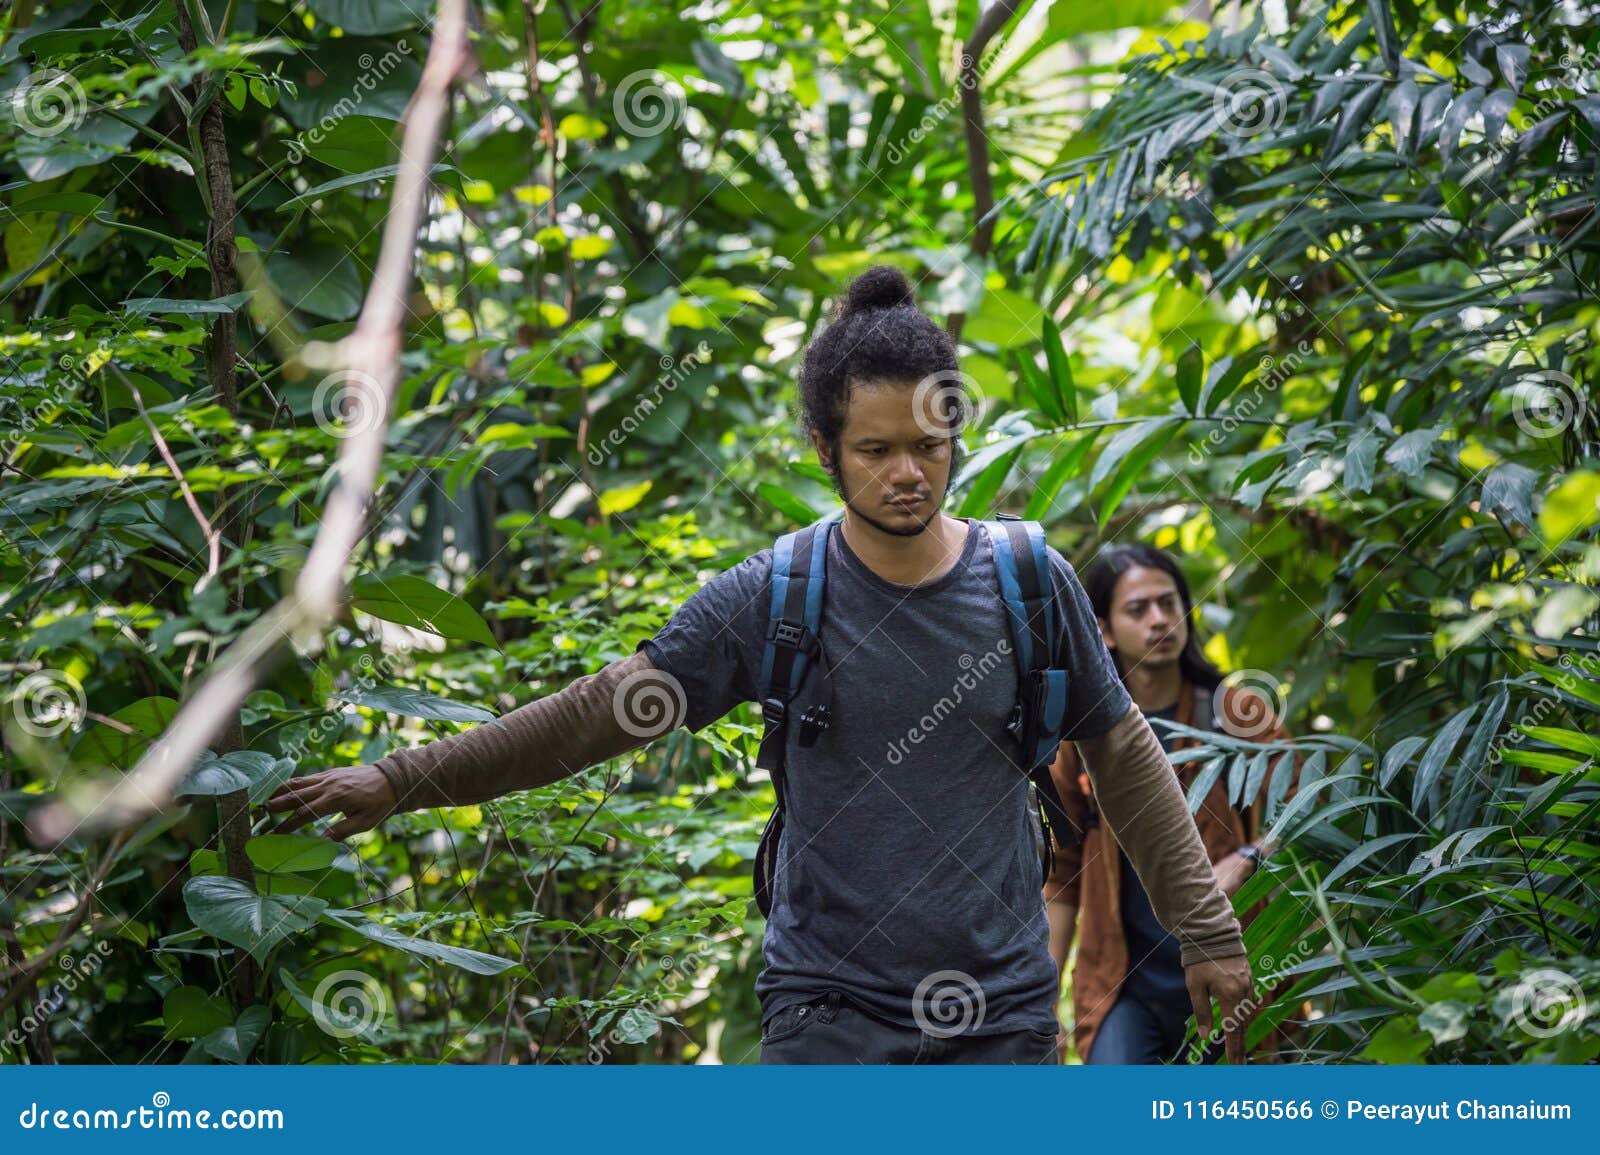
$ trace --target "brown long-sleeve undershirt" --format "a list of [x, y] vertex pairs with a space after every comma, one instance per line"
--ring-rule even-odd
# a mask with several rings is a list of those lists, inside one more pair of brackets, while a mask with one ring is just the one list
[[[670, 680], [657, 674], [643, 650], [575, 680], [563, 689], [463, 733], [417, 747], [394, 752], [375, 763], [394, 789], [398, 811], [473, 804], [515, 791], [546, 785], [643, 745], [681, 723], [681, 708], [673, 713]], [[1238, 920], [1216, 880], [1182, 791], [1161, 746], [1136, 706], [1104, 735], [1078, 741], [1104, 819], [1116, 834], [1147, 893], [1157, 919], [1180, 939], [1183, 964], [1245, 954]]]
[[560, 690], [467, 731], [414, 748], [397, 750], [375, 763], [394, 789], [398, 811], [471, 804], [512, 792], [546, 785], [643, 745], [669, 731], [682, 720], [672, 715], [672, 689], [641, 650], [589, 674], [578, 678]]
[[1229, 899], [1219, 885], [1179, 781], [1142, 711], [1134, 705], [1119, 723], [1104, 735], [1075, 742], [1087, 769], [1102, 818], [1126, 854], [1146, 892], [1157, 920], [1179, 939], [1182, 965], [1246, 954], [1241, 927]]

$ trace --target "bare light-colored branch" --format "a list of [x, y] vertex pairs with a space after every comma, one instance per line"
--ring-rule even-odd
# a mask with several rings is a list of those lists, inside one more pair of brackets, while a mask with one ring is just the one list
[[55, 846], [71, 834], [122, 828], [172, 804], [176, 787], [289, 644], [313, 645], [339, 616], [345, 592], [347, 563], [366, 529], [366, 514], [379, 473], [388, 425], [388, 411], [397, 381], [418, 233], [423, 221], [429, 178], [447, 113], [452, 85], [470, 62], [465, 0], [440, 0], [424, 72], [405, 114], [398, 170], [376, 269], [354, 330], [322, 357], [322, 368], [343, 372], [360, 385], [373, 416], [343, 442], [336, 466], [338, 477], [323, 520], [293, 591], [259, 618], [231, 646], [135, 767], [108, 788], [86, 789], [34, 812], [29, 834], [38, 846]]

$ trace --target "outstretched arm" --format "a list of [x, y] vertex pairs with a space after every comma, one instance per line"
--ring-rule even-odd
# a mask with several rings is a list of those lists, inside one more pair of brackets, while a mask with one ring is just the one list
[[390, 754], [373, 765], [338, 768], [294, 779], [267, 800], [267, 808], [288, 814], [280, 830], [295, 830], [317, 818], [341, 812], [345, 817], [326, 832], [330, 838], [341, 838], [372, 828], [392, 813], [441, 806], [467, 805], [516, 791], [545, 785], [643, 745], [677, 726], [683, 719], [682, 703], [668, 676], [656, 670], [642, 649], [576, 680], [563, 689], [460, 734]]
[[1146, 891], [1158, 921], [1179, 939], [1186, 978], [1202, 1035], [1212, 1032], [1211, 999], [1214, 995], [1223, 1008], [1230, 1062], [1243, 1062], [1243, 1025], [1237, 1012], [1251, 995], [1251, 980], [1238, 919], [1218, 882], [1172, 766], [1139, 709], [1134, 706], [1113, 729], [1095, 738], [1078, 740], [1104, 822], [1128, 857]]

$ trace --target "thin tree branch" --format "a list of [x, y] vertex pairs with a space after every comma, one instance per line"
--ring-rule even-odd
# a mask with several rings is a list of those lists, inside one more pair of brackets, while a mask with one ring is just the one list
[[467, 41], [465, 0], [440, 0], [431, 44], [418, 88], [406, 110], [398, 171], [374, 276], [353, 332], [321, 355], [321, 364], [358, 383], [376, 414], [343, 442], [337, 465], [338, 479], [327, 503], [326, 514], [293, 590], [240, 635], [136, 766], [110, 784], [35, 810], [29, 833], [36, 845], [52, 848], [74, 832], [121, 828], [172, 805], [176, 786], [290, 643], [313, 646], [341, 613], [346, 586], [344, 569], [366, 528], [366, 513], [381, 466], [390, 402], [398, 380], [408, 295], [431, 172], [453, 84], [472, 59]]

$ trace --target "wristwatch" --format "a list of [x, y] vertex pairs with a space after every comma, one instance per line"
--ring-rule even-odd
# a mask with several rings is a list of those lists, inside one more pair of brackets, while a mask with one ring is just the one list
[[1252, 874], [1260, 869], [1262, 858], [1259, 848], [1250, 844], [1246, 844], [1236, 849], [1235, 853], [1248, 860], [1252, 863]]

